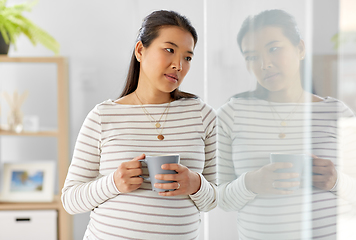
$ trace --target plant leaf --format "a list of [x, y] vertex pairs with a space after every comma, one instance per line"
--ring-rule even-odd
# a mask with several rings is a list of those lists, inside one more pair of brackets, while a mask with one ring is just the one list
[[10, 43], [14, 45], [16, 50], [16, 41], [19, 35], [23, 34], [30, 40], [33, 45], [40, 43], [45, 47], [52, 51], [56, 54], [59, 54], [59, 50], [60, 46], [58, 42], [49, 34], [47, 32], [36, 25], [30, 20], [21, 15], [23, 11], [31, 11], [33, 6], [37, 4], [39, 1], [26, 2], [9, 7], [5, 7], [7, 0], [0, 0], [0, 31], [6, 43]]

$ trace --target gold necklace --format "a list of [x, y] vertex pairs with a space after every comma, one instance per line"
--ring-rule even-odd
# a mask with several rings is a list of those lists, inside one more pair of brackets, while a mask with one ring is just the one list
[[[271, 111], [274, 117], [275, 113], [281, 121], [280, 122], [278, 125], [279, 128], [281, 129], [279, 135], [278, 133], [278, 137], [281, 139], [283, 139], [287, 136], [286, 135], [284, 132], [285, 128], [288, 124], [288, 122], [294, 114], [296, 109], [299, 107], [300, 101], [304, 93], [304, 91], [303, 90], [297, 101], [297, 104], [287, 116], [283, 119], [281, 118], [279, 114], [276, 110], [271, 104], [269, 101], [268, 101]], [[275, 116], [274, 119], [276, 122]]]
[[[142, 109], [145, 114], [151, 123], [152, 123], [152, 119], [154, 122], [154, 127], [158, 134], [157, 137], [159, 140], [163, 140], [164, 138], [164, 136], [162, 134], [167, 117], [168, 116], [169, 108], [171, 102], [170, 101], [160, 117], [159, 120], [156, 120], [148, 111], [145, 107], [144, 107], [142, 102], [135, 91], [135, 92], [134, 92], [137, 98], [140, 103]], [[165, 118], [163, 124], [160, 124], [161, 118], [162, 120], [163, 115], [165, 115]]]

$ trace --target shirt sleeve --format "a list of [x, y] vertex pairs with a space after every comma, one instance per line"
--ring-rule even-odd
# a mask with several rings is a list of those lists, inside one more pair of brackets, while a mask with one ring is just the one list
[[341, 116], [338, 120], [338, 143], [339, 141], [338, 153], [337, 181], [334, 187], [330, 190], [339, 197], [356, 207], [356, 141], [356, 119], [355, 115], [350, 108], [349, 109], [345, 104]]
[[114, 182], [113, 176], [114, 172], [106, 176], [101, 175], [99, 172], [101, 153], [101, 127], [100, 114], [98, 110], [98, 106], [96, 106], [87, 116], [80, 130], [75, 146], [72, 160], [64, 185], [61, 198], [64, 209], [71, 214], [75, 214], [90, 211], [102, 203], [119, 194]]
[[201, 184], [200, 188], [197, 193], [189, 196], [194, 202], [197, 207], [200, 211], [206, 212], [211, 210], [217, 206], [217, 200], [216, 177], [216, 112], [209, 106], [204, 103], [201, 110], [202, 116], [202, 120], [204, 128], [205, 136], [204, 140], [205, 148], [204, 147], [205, 155], [205, 160], [203, 173], [199, 175], [201, 180]]
[[254, 199], [257, 195], [246, 188], [245, 181], [245, 173], [238, 176], [235, 173], [232, 155], [232, 137], [234, 121], [233, 118], [233, 109], [229, 102], [223, 107], [219, 109], [218, 114], [217, 144], [218, 166], [218, 185], [219, 199], [218, 201], [219, 207], [226, 211], [237, 211], [243, 208], [246, 204]]

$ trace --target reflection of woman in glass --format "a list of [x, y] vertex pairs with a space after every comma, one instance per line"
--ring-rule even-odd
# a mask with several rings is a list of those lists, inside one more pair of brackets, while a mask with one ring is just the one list
[[[238, 44], [245, 59], [247, 68], [257, 78], [257, 87], [255, 91], [236, 95], [218, 111], [219, 120], [218, 137], [218, 157], [219, 206], [227, 211], [238, 211], [238, 227], [240, 239], [312, 239], [335, 239], [337, 232], [337, 212], [342, 213], [349, 212], [355, 199], [356, 185], [354, 179], [338, 171], [337, 146], [337, 120], [342, 117], [349, 118], [355, 117], [351, 110], [338, 100], [330, 97], [324, 98], [311, 94], [303, 89], [300, 70], [305, 54], [305, 47], [293, 17], [282, 10], [268, 10], [245, 20], [238, 34]], [[270, 163], [270, 152], [296, 154], [305, 153], [312, 157], [313, 166], [309, 168], [314, 174], [310, 177], [313, 187], [308, 189], [306, 181], [295, 181], [296, 173], [275, 173], [276, 169], [293, 167], [290, 163]], [[339, 195], [342, 203], [336, 208]], [[278, 181], [283, 179], [288, 181]]]
[[[199, 233], [200, 211], [208, 211], [216, 206], [215, 122], [214, 110], [192, 94], [182, 92], [178, 89], [189, 69], [198, 35], [187, 19], [174, 11], [154, 11], [144, 19], [132, 57], [125, 88], [120, 98], [115, 101], [109, 100], [99, 104], [89, 113], [82, 126], [76, 144], [71, 165], [62, 192], [62, 201], [65, 208], [69, 213], [73, 214], [91, 211], [90, 220], [84, 239], [197, 239]], [[147, 168], [143, 168], [138, 160], [146, 157], [142, 154], [180, 154], [180, 164], [166, 164], [161, 167], [178, 173], [157, 175], [156, 179], [174, 181], [170, 183], [156, 183], [155, 186], [163, 191], [158, 193], [152, 191], [150, 182], [144, 181], [140, 176], [148, 176]], [[176, 189], [172, 191], [164, 191], [167, 189]]]

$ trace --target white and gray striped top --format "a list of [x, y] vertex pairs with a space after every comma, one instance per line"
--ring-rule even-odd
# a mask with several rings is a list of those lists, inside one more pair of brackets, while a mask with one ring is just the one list
[[[87, 116], [80, 131], [75, 147], [73, 157], [62, 192], [62, 203], [67, 212], [73, 214], [91, 211], [90, 219], [84, 239], [198, 239], [200, 220], [200, 211], [209, 211], [217, 205], [216, 192], [216, 162], [215, 158], [216, 144], [216, 115], [214, 110], [199, 99], [181, 99], [171, 102], [163, 132], [165, 139], [161, 141], [157, 139], [157, 132], [139, 105], [127, 105], [117, 104], [109, 100], [97, 105]], [[145, 180], [140, 188], [130, 193], [124, 194], [118, 191], [113, 181], [113, 173], [121, 163], [132, 159], [142, 153], [149, 154], [156, 154], [179, 153], [181, 164], [198, 173], [201, 178], [201, 188], [195, 195], [184, 195], [173, 197], [162, 197], [152, 191], [150, 183]], [[158, 119], [166, 108], [167, 104], [149, 104], [144, 106], [154, 118]], [[148, 176], [147, 169], [143, 165], [143, 175]]]
[[[355, 220], [356, 180], [356, 147], [351, 148], [348, 156], [354, 156], [344, 163], [344, 167], [348, 164], [352, 177], [339, 171], [341, 163], [338, 157], [338, 119], [343, 118], [354, 118], [355, 116], [350, 109], [341, 102], [332, 98], [327, 98], [320, 102], [302, 103], [296, 107], [297, 103], [272, 103], [254, 98], [233, 98], [218, 110], [218, 174], [219, 206], [226, 211], [238, 211], [238, 225], [239, 239], [260, 240], [272, 239], [276, 240], [325, 239], [336, 239], [337, 229], [337, 224], [351, 215]], [[338, 184], [334, 191], [323, 191], [312, 187], [304, 181], [304, 186], [290, 195], [257, 195], [246, 189], [244, 179], [246, 172], [256, 170], [270, 163], [269, 156], [272, 152], [287, 153], [312, 153], [321, 158], [330, 159], [335, 165], [338, 171]], [[288, 125], [284, 128], [278, 124], [294, 110], [295, 106], [295, 113], [289, 116]], [[279, 133], [284, 131], [286, 136], [283, 140], [278, 137]], [[354, 142], [349, 144], [356, 146], [355, 137]], [[278, 112], [279, 116], [274, 112], [273, 108]]]

